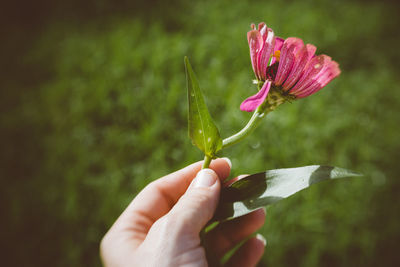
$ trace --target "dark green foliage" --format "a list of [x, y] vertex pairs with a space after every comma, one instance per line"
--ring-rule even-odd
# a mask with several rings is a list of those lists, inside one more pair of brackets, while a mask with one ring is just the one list
[[331, 179], [358, 177], [363, 175], [358, 174], [346, 169], [330, 166], [313, 165], [294, 168], [289, 168], [270, 170], [263, 172], [250, 175], [242, 178], [234, 182], [229, 186], [222, 189], [218, 207], [213, 220], [221, 221], [228, 220], [242, 216], [260, 208], [268, 206], [291, 196], [302, 190], [306, 189], [312, 185], [319, 182]]
[[[2, 23], [2, 28], [10, 27], [1, 49], [0, 109], [1, 177], [0, 209], [2, 221], [1, 244], [4, 266], [98, 266], [98, 245], [103, 235], [134, 196], [150, 181], [202, 158], [202, 153], [192, 146], [187, 134], [187, 100], [183, 56], [189, 56], [198, 76], [211, 114], [224, 138], [240, 130], [251, 116], [239, 110], [240, 101], [255, 92], [246, 36], [250, 22], [265, 21], [281, 37], [297, 36], [318, 47], [318, 52], [327, 54], [340, 63], [342, 75], [320, 92], [306, 99], [283, 105], [269, 115], [257, 130], [244, 142], [222, 151], [223, 156], [229, 156], [233, 163], [233, 175], [314, 164], [325, 164], [347, 168], [369, 175], [362, 179], [352, 179], [322, 183], [277, 204], [267, 209], [267, 221], [261, 232], [269, 242], [262, 264], [273, 266], [394, 266], [399, 259], [398, 246], [400, 238], [399, 121], [400, 114], [398, 8], [396, 2], [374, 1], [207, 1], [145, 2], [123, 8], [113, 1], [96, 1], [96, 8], [82, 7], [83, 2], [73, 1], [68, 8], [59, 7], [39, 13], [40, 23]], [[82, 10], [91, 10], [86, 17]]]

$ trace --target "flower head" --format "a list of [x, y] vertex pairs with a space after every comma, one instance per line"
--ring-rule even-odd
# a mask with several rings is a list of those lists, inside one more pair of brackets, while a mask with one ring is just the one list
[[316, 47], [310, 44], [305, 45], [301, 39], [292, 37], [285, 39], [275, 36], [273, 30], [267, 27], [265, 23], [259, 23], [257, 30], [254, 24], [250, 25], [252, 29], [247, 34], [250, 51], [250, 56], [252, 65], [258, 84], [262, 85], [258, 93], [248, 98], [241, 104], [240, 109], [244, 111], [253, 111], [265, 101], [271, 88], [273, 88], [280, 92], [282, 97], [291, 98], [303, 98], [315, 93], [324, 87], [332, 80], [340, 74], [339, 64], [326, 55], [315, 55]]

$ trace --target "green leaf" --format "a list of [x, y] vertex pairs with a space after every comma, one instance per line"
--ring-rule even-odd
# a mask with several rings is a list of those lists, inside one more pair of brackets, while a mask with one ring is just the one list
[[302, 190], [307, 188], [313, 184], [326, 180], [348, 177], [361, 176], [361, 175], [349, 170], [331, 166], [313, 165], [304, 167], [281, 169], [271, 170], [264, 172], [251, 175], [237, 181], [228, 187], [222, 189], [219, 206], [213, 220], [221, 221], [241, 216], [261, 207], [270, 205], [288, 197]]
[[184, 58], [185, 63], [187, 82], [188, 101], [189, 105], [188, 121], [189, 135], [194, 145], [195, 145], [208, 156], [212, 158], [214, 157], [216, 152], [222, 148], [222, 140], [218, 130], [210, 115], [199, 86], [199, 84], [187, 57]]

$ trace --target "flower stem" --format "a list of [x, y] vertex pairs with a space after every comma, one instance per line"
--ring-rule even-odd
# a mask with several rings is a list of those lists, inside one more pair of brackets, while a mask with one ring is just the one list
[[247, 124], [242, 130], [235, 134], [223, 140], [223, 144], [222, 149], [226, 148], [239, 142], [249, 135], [259, 124], [268, 112], [269, 111], [264, 108], [260, 106], [255, 110], [255, 111]]
[[270, 112], [276, 109], [280, 105], [289, 100], [289, 101], [293, 99], [293, 97], [289, 95], [282, 95], [282, 92], [276, 87], [272, 86], [269, 93], [267, 98], [264, 103], [259, 106], [255, 111], [247, 124], [242, 130], [235, 134], [223, 140], [223, 144], [222, 149], [223, 149], [239, 142], [249, 135], [259, 124], [264, 117]]
[[208, 168], [211, 162], [212, 158], [209, 156], [205, 155], [204, 160], [202, 167], [202, 169]]

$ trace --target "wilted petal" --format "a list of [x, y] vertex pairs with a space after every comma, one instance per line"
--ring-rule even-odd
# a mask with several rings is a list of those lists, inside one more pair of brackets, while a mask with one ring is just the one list
[[262, 22], [258, 24], [258, 30], [260, 33], [263, 39], [263, 41], [265, 41], [267, 37], [267, 27], [265, 23], [263, 22]]
[[295, 61], [292, 69], [286, 80], [282, 86], [284, 91], [286, 91], [290, 89], [298, 80], [304, 69], [306, 65], [309, 61], [314, 55], [316, 50], [316, 47], [310, 44], [308, 44], [302, 48], [295, 56]]
[[260, 91], [256, 94], [248, 98], [241, 103], [240, 108], [243, 111], [251, 112], [257, 109], [258, 106], [262, 104], [265, 100], [267, 96], [271, 86], [271, 82], [270, 81], [266, 81], [268, 82], [265, 82]]
[[264, 46], [262, 48], [259, 54], [257, 62], [258, 62], [258, 66], [259, 74], [258, 72], [259, 77], [263, 80], [266, 80], [266, 72], [268, 65], [269, 67], [269, 63], [275, 44], [275, 40], [274, 33], [272, 29], [268, 29], [267, 33], [267, 37], [265, 40]]
[[249, 44], [251, 61], [254, 73], [255, 73], [258, 78], [257, 60], [257, 56], [259, 52], [263, 45], [263, 39], [259, 31], [254, 29], [247, 33], [248, 42]]
[[298, 38], [291, 38], [293, 37], [285, 39], [284, 44], [283, 44], [280, 56], [279, 66], [277, 72], [275, 80], [275, 84], [279, 86], [280, 85], [284, 82], [291, 71], [295, 61], [295, 56], [296, 54], [304, 45], [302, 40]]

